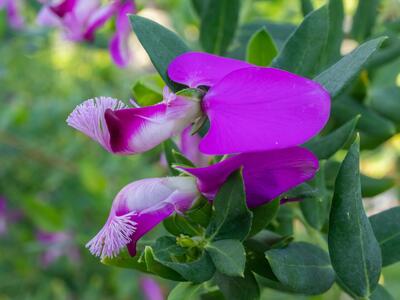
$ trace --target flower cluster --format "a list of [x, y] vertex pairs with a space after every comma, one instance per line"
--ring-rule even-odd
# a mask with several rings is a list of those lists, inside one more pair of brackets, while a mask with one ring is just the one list
[[94, 40], [96, 31], [100, 28], [110, 19], [115, 16], [116, 20], [115, 25], [115, 33], [109, 43], [110, 53], [116, 65], [122, 67], [126, 66], [129, 61], [130, 57], [128, 49], [128, 39], [130, 32], [130, 26], [127, 14], [136, 12], [135, 3], [131, 0], [120, 0], [110, 1], [107, 5], [102, 5], [100, 0], [64, 0], [60, 1], [46, 0], [39, 0], [43, 3], [43, 7], [39, 13], [37, 21], [41, 25], [62, 28], [67, 39], [78, 42], [91, 42]]
[[86, 134], [111, 153], [125, 155], [146, 152], [171, 137], [184, 133], [191, 124], [208, 117], [210, 127], [204, 137], [193, 140], [201, 153], [211, 155], [225, 155], [222, 160], [212, 165], [195, 167], [177, 167], [185, 176], [145, 179], [131, 183], [122, 189], [115, 198], [107, 221], [103, 228], [87, 245], [92, 253], [103, 258], [116, 256], [125, 245], [132, 256], [136, 254], [136, 243], [143, 235], [174, 213], [182, 213], [191, 208], [198, 197], [203, 196], [211, 201], [232, 172], [242, 168], [247, 205], [252, 208], [265, 204], [294, 187], [312, 178], [318, 169], [318, 160], [311, 152], [299, 146], [313, 137], [324, 127], [329, 117], [330, 107], [330, 96], [318, 83], [288, 72], [272, 68], [259, 67], [240, 61], [204, 53], [190, 52], [178, 56], [169, 66], [168, 73], [171, 80], [189, 87], [175, 94], [165, 88], [163, 101], [152, 106], [142, 107], [129, 107], [119, 100], [103, 97], [87, 100], [73, 111], [67, 121], [69, 125]]

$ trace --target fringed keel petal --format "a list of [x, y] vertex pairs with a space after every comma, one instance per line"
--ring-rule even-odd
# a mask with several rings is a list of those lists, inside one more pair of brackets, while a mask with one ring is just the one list
[[121, 249], [128, 244], [132, 239], [132, 235], [136, 232], [136, 228], [137, 223], [132, 220], [132, 216], [136, 215], [135, 211], [127, 214], [119, 216], [114, 215], [109, 219], [105, 225], [97, 235], [90, 241], [86, 245], [86, 246], [92, 254], [101, 258], [102, 259], [108, 257], [112, 258], [118, 255]]

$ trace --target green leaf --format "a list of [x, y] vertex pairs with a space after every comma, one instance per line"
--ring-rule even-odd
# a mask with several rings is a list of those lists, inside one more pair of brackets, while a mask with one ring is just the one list
[[172, 149], [172, 154], [175, 162], [174, 167], [179, 166], [192, 167], [196, 167], [193, 162], [186, 157], [181, 153], [178, 151], [174, 149]]
[[378, 179], [374, 178], [361, 174], [361, 179], [362, 197], [373, 197], [382, 193], [388, 190], [393, 187], [394, 187], [395, 183], [395, 181], [393, 178], [387, 177], [382, 178]]
[[289, 38], [278, 56], [273, 60], [272, 67], [283, 69], [306, 77], [313, 77], [319, 70], [322, 54], [326, 46], [329, 28], [328, 6], [324, 6], [319, 9], [314, 11], [308, 15], [306, 17], [296, 30]]
[[194, 236], [199, 235], [202, 229], [199, 225], [192, 222], [185, 216], [179, 215], [180, 214], [175, 214], [170, 217], [164, 220], [163, 224], [167, 231], [176, 236], [178, 236], [182, 234], [190, 236]]
[[184, 213], [184, 215], [176, 214], [164, 220], [163, 223], [164, 227], [173, 235], [178, 236], [182, 234], [192, 236], [202, 236], [205, 230], [209, 223], [211, 216], [212, 211], [212, 207], [209, 201], [203, 197], [199, 197], [199, 199], [195, 202], [191, 208]]
[[216, 273], [215, 280], [221, 291], [224, 295], [225, 299], [246, 300], [259, 300], [260, 296], [260, 290], [257, 282], [252, 272], [246, 269], [244, 277], [230, 277], [225, 275], [218, 272]]
[[357, 139], [350, 148], [341, 166], [336, 179], [335, 187], [330, 216], [328, 239], [329, 251], [333, 267], [341, 283], [352, 296], [361, 297], [368, 297], [377, 285], [380, 274], [382, 262], [380, 248], [364, 210], [362, 201], [359, 165], [359, 140]]
[[121, 268], [134, 269], [147, 273], [151, 273], [152, 272], [148, 271], [146, 263], [139, 253], [134, 257], [132, 257], [125, 251], [120, 253], [117, 257], [112, 258], [106, 257], [101, 260], [101, 263], [108, 266], [119, 267]]
[[184, 213], [184, 215], [176, 214], [169, 218], [164, 220], [164, 224], [167, 230], [171, 233], [177, 236], [181, 234], [189, 235], [190, 236], [203, 235], [205, 229], [209, 224], [212, 212], [212, 207], [209, 201], [203, 197], [200, 197], [191, 208]]
[[177, 163], [176, 159], [176, 157], [173, 152], [174, 151], [179, 152], [179, 150], [177, 146], [173, 140], [169, 139], [162, 143], [163, 150], [168, 166], [168, 168], [170, 175], [175, 176], [179, 175], [181, 173], [172, 166]]
[[165, 237], [158, 238], [154, 246], [154, 257], [156, 261], [165, 266], [174, 270], [187, 280], [196, 283], [201, 283], [210, 279], [213, 275], [215, 271], [215, 268], [211, 259], [206, 251], [204, 251], [196, 258], [188, 260], [186, 249], [181, 247], [176, 244], [176, 238], [164, 236]]
[[132, 93], [136, 103], [141, 106], [148, 106], [153, 105], [163, 100], [162, 89], [163, 83], [161, 78], [157, 75], [151, 75], [140, 79], [135, 82], [132, 88]]
[[149, 271], [163, 278], [176, 281], [185, 281], [185, 280], [179, 273], [159, 262], [155, 259], [154, 251], [153, 250], [150, 246], [146, 246], [144, 251], [145, 255], [145, 261], [148, 272]]
[[394, 300], [393, 296], [382, 286], [380, 285], [379, 284], [371, 295], [369, 299], [372, 300]]
[[271, 224], [267, 227], [273, 227], [275, 232], [282, 235], [292, 235], [293, 233], [293, 220], [294, 216], [291, 207], [290, 207], [286, 205], [282, 205], [279, 210], [276, 218], [276, 222], [270, 223]]
[[247, 46], [246, 59], [249, 63], [260, 66], [268, 66], [276, 56], [278, 52], [277, 48], [272, 38], [266, 29], [267, 28], [263, 28], [253, 34]]
[[[214, 290], [209, 292], [208, 292], [201, 294], [200, 300], [226, 300], [223, 295], [219, 290]], [[192, 300], [191, 298], [190, 300]]]
[[255, 240], [261, 243], [266, 247], [268, 247], [269, 248], [263, 251], [264, 252], [271, 248], [282, 248], [286, 246], [293, 241], [293, 237], [291, 236], [283, 236], [269, 230], [264, 230], [249, 239], [245, 241], [254, 240]]
[[[399, 57], [400, 53], [400, 39], [393, 36], [390, 36], [388, 42], [385, 42], [385, 47], [381, 49], [368, 61], [367, 66], [370, 69], [382, 66], [383, 65], [394, 61]], [[392, 66], [395, 67], [394, 63]]]
[[195, 284], [188, 282], [184, 282], [176, 285], [172, 290], [168, 296], [167, 300], [189, 300], [196, 299], [200, 294], [203, 290], [203, 285], [201, 284]]
[[313, 4], [312, 4], [311, 0], [300, 0], [301, 4], [301, 9], [303, 16], [305, 16], [307, 15], [314, 10]]
[[197, 15], [201, 17], [204, 11], [207, 7], [208, 1], [210, 0], [192, 0], [191, 2], [194, 9], [197, 14]]
[[374, 215], [369, 218], [375, 235], [379, 243], [381, 249], [382, 255], [382, 265], [387, 266], [396, 262], [400, 261], [400, 207], [395, 207], [390, 209]]
[[271, 245], [261, 241], [251, 238], [246, 240], [244, 244], [246, 251], [247, 258], [246, 259], [246, 264], [249, 269], [259, 275], [266, 278], [270, 279], [270, 280], [278, 282], [278, 280], [274, 274], [269, 263], [264, 254], [266, 251], [271, 249]]
[[267, 250], [265, 254], [271, 266], [274, 273], [280, 282], [285, 286], [289, 287], [292, 291], [308, 295], [315, 295], [320, 294], [328, 290], [333, 284], [335, 279], [335, 275], [330, 263], [328, 254], [318, 247], [308, 243], [302, 242], [290, 243], [286, 248]]
[[171, 61], [178, 56], [183, 53], [190, 51], [187, 45], [173, 32], [153, 21], [137, 15], [130, 15], [129, 17], [133, 30], [149, 56], [152, 63], [165, 82], [173, 92], [179, 91], [182, 87], [174, 83], [167, 77], [167, 69]]
[[356, 117], [346, 123], [337, 129], [325, 136], [319, 138], [315, 138], [303, 145], [305, 147], [311, 151], [320, 159], [328, 159], [339, 150], [345, 146], [354, 135], [354, 132], [360, 116], [356, 116]]
[[213, 0], [207, 2], [207, 6], [203, 11], [202, 15], [200, 33], [200, 41], [204, 50], [211, 53], [222, 55], [225, 53], [233, 39], [238, 24], [240, 5], [240, 0]]
[[331, 115], [334, 120], [340, 124], [344, 123], [358, 115], [362, 115], [357, 124], [357, 128], [361, 131], [362, 138], [367, 137], [377, 138], [372, 142], [368, 140], [361, 143], [362, 148], [373, 148], [386, 140], [396, 133], [396, 128], [394, 124], [367, 107], [362, 103], [349, 97], [342, 97], [334, 102], [332, 108]]
[[250, 231], [252, 219], [252, 214], [246, 205], [246, 201], [241, 173], [240, 171], [236, 171], [229, 177], [216, 196], [214, 200], [214, 212], [211, 218], [210, 223], [207, 229], [207, 237], [211, 240], [233, 239], [244, 240]]
[[338, 60], [341, 56], [340, 52], [344, 34], [343, 30], [344, 16], [344, 11], [343, 0], [329, 0], [328, 6], [329, 14], [329, 31], [326, 48], [324, 52], [323, 63], [324, 66], [329, 66]]
[[353, 82], [373, 53], [377, 51], [386, 37], [380, 37], [366, 42], [357, 48], [330, 67], [314, 78], [314, 80], [318, 82], [324, 86], [333, 98], [337, 97], [343, 90]]
[[253, 236], [254, 235], [263, 229], [277, 216], [279, 209], [280, 205], [280, 201], [279, 199], [275, 199], [275, 200], [260, 206], [251, 209], [251, 211], [253, 215], [251, 229], [249, 235], [249, 236]]
[[353, 38], [359, 42], [363, 41], [370, 36], [374, 26], [378, 12], [378, 8], [380, 0], [363, 0], [358, 2], [358, 5], [356, 13], [353, 19], [352, 31], [351, 32]]
[[239, 240], [219, 240], [219, 241], [211, 242], [206, 246], [206, 250], [209, 254], [217, 270], [221, 273], [230, 276], [239, 276], [244, 277], [245, 262], [246, 263], [245, 249]]
[[272, 38], [278, 49], [281, 49], [284, 44], [288, 38], [296, 28], [293, 24], [287, 23], [277, 23], [266, 21], [260, 20], [245, 24], [239, 27], [237, 34], [230, 50], [227, 56], [245, 61], [246, 57], [247, 46], [252, 36], [258, 31], [264, 28], [268, 31]]
[[376, 111], [383, 116], [394, 122], [398, 125], [400, 125], [400, 114], [398, 113], [400, 110], [400, 88], [396, 86], [388, 86], [390, 87], [376, 88], [371, 88], [369, 98], [369, 103], [371, 108]]
[[299, 193], [299, 195], [294, 198], [304, 199], [299, 203], [303, 215], [308, 223], [314, 228], [318, 230], [321, 230], [325, 224], [328, 218], [330, 205], [331, 195], [327, 190], [325, 184], [324, 172], [325, 170], [325, 165], [322, 161], [320, 164], [320, 169], [315, 176], [312, 182], [309, 183], [314, 185], [304, 184], [298, 186], [303, 188], [303, 194]]

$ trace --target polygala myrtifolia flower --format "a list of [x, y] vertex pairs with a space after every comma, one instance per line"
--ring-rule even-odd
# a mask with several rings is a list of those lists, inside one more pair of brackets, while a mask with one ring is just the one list
[[38, 23], [44, 26], [60, 27], [64, 30], [66, 38], [73, 41], [80, 42], [84, 41], [91, 42], [95, 39], [95, 32], [114, 16], [116, 17], [116, 26], [115, 33], [109, 43], [110, 53], [116, 65], [120, 67], [126, 66], [130, 58], [128, 43], [130, 28], [129, 20], [127, 14], [136, 12], [135, 4], [133, 0], [116, 0], [110, 1], [103, 6], [100, 0], [38, 0], [44, 4], [37, 18]]
[[298, 147], [284, 149], [253, 153], [248, 153], [232, 156], [216, 164], [201, 168], [179, 168], [184, 172], [193, 176], [187, 176], [145, 179], [134, 182], [123, 188], [115, 198], [107, 221], [101, 231], [86, 245], [93, 254], [102, 258], [116, 256], [123, 247], [127, 246], [129, 252], [133, 257], [136, 253], [136, 244], [139, 239], [158, 224], [175, 212], [182, 213], [189, 209], [201, 195], [212, 201], [220, 188], [232, 172], [242, 167], [244, 185], [248, 207], [256, 207], [266, 203], [299, 184], [312, 178], [318, 168], [318, 160], [309, 150]]
[[[101, 114], [104, 105], [102, 101], [110, 102], [104, 98], [97, 99], [90, 111], [86, 108], [85, 118], [75, 118], [81, 114], [82, 106], [77, 107], [69, 119], [73, 121], [70, 125], [84, 132], [103, 131], [109, 137], [107, 150], [119, 154], [133, 154], [148, 150], [197, 121], [209, 117], [210, 128], [199, 144], [200, 151], [206, 154], [220, 155], [278, 149], [300, 145], [310, 139], [322, 129], [329, 118], [330, 104], [330, 96], [318, 83], [291, 73], [277, 69], [253, 66], [245, 62], [204, 53], [189, 52], [179, 56], [169, 65], [168, 74], [173, 81], [186, 85], [191, 88], [175, 95], [168, 94], [163, 103], [140, 108], [115, 108], [111, 107]], [[185, 96], [185, 91], [190, 92], [190, 97]], [[89, 123], [96, 128], [85, 126]], [[180, 113], [175, 113], [177, 105]], [[199, 103], [192, 101], [196, 98]], [[104, 146], [103, 141], [97, 140]]]
[[21, 13], [21, 1], [19, 0], [0, 0], [0, 10], [5, 9], [7, 16], [8, 21], [11, 27], [15, 29], [21, 29], [24, 25], [24, 20]]
[[141, 153], [151, 149], [172, 136], [178, 134], [184, 130], [191, 121], [199, 116], [200, 112], [200, 103], [186, 98], [169, 93], [167, 87], [164, 91], [164, 101], [156, 105], [138, 108], [128, 108], [125, 104], [118, 100], [106, 97], [102, 97], [88, 100], [77, 106], [67, 119], [67, 123], [71, 126], [84, 133], [99, 143], [109, 152], [121, 154], [126, 154]]

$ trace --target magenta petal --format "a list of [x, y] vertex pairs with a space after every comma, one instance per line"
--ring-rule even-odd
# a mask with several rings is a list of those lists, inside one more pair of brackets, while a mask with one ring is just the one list
[[174, 81], [188, 86], [194, 88], [202, 85], [207, 86], [212, 86], [215, 84], [228, 74], [236, 70], [252, 66], [252, 65], [242, 61], [218, 56], [206, 53], [196, 52], [188, 52], [179, 56], [172, 61], [168, 68], [168, 76]]
[[93, 12], [90, 16], [88, 20], [86, 29], [83, 35], [84, 39], [90, 41], [92, 41], [94, 38], [95, 31], [100, 27], [104, 25], [114, 14], [116, 9], [116, 5], [115, 3], [111, 3], [109, 4], [104, 6], [94, 11]]
[[197, 177], [199, 190], [209, 199], [213, 199], [218, 190], [223, 184], [231, 173], [243, 166], [243, 177], [245, 188], [247, 203], [249, 207], [255, 207], [267, 203], [283, 193], [300, 184], [312, 178], [318, 169], [318, 159], [311, 152], [306, 149], [298, 147], [293, 147], [280, 150], [241, 154], [231, 157], [221, 162], [205, 168], [180, 168], [190, 174]]
[[226, 76], [217, 84], [210, 88], [203, 101], [203, 107], [210, 120], [210, 129], [200, 144], [200, 150], [207, 154], [226, 154], [268, 150], [284, 148], [302, 144], [318, 133], [324, 126], [329, 118], [330, 106], [330, 95], [318, 83], [285, 71], [271, 68], [252, 67], [235, 71]]
[[55, 14], [59, 17], [62, 18], [65, 14], [70, 12], [73, 11], [74, 8], [77, 2], [77, 0], [63, 0], [62, 2], [57, 5], [53, 5], [49, 6], [50, 8], [53, 12]]
[[130, 13], [134, 13], [136, 9], [133, 1], [127, 1], [120, 5], [116, 19], [116, 31], [110, 42], [110, 47], [109, 45], [111, 55], [116, 65], [120, 67], [125, 67], [129, 61], [130, 57], [128, 42], [130, 31], [131, 30], [128, 15]]

